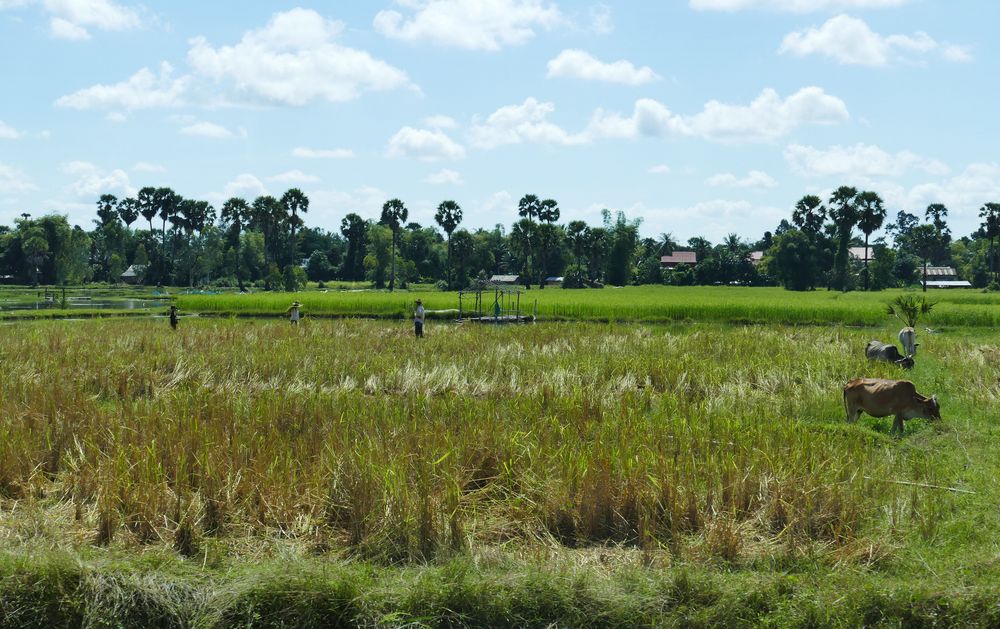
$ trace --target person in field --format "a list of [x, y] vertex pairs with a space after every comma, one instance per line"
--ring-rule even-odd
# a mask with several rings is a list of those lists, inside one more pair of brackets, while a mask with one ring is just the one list
[[301, 318], [301, 304], [297, 301], [293, 301], [292, 305], [286, 310], [286, 314], [288, 314], [291, 325], [297, 326]]
[[174, 330], [176, 330], [178, 326], [178, 318], [177, 314], [178, 310], [176, 305], [171, 305], [168, 312], [170, 327]]
[[416, 306], [414, 316], [415, 337], [419, 338], [423, 337], [423, 328], [425, 320], [425, 309], [420, 299], [416, 299]]

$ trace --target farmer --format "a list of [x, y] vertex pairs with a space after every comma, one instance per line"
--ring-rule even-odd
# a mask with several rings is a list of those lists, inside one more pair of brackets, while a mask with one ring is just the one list
[[425, 310], [421, 300], [417, 298], [414, 318], [415, 336], [419, 338], [423, 337], [423, 329], [425, 318]]
[[169, 322], [172, 329], [176, 330], [178, 326], [178, 322], [177, 309], [176, 305], [171, 305], [169, 309]]
[[292, 305], [286, 310], [286, 314], [288, 314], [291, 325], [297, 326], [301, 317], [301, 304], [297, 301], [293, 301]]

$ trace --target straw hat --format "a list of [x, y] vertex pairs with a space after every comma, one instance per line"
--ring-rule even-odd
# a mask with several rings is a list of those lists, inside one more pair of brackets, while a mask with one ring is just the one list
[[422, 300], [420, 299], [416, 299], [416, 304], [422, 304]]
[[296, 301], [293, 301], [292, 306], [301, 306], [300, 302]]

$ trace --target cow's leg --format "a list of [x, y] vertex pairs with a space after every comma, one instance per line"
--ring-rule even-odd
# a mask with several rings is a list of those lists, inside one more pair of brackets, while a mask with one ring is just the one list
[[898, 414], [895, 415], [892, 427], [891, 432], [897, 434], [898, 436], [902, 436], [904, 431], [904, 421], [902, 415]]

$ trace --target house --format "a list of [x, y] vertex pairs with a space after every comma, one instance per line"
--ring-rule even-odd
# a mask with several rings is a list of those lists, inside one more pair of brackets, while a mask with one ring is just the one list
[[563, 276], [551, 276], [545, 278], [545, 286], [561, 286], [563, 282], [564, 278]]
[[[856, 260], [863, 263], [865, 262], [865, 247], [861, 246], [862, 247], [849, 247], [848, 250], [849, 258]], [[875, 245], [869, 245], [867, 252], [867, 261], [870, 262], [874, 261], [874, 255]]]
[[146, 269], [146, 265], [136, 264], [132, 264], [120, 277], [121, 281], [127, 284], [140, 284], [145, 273]]
[[683, 264], [693, 265], [697, 264], [697, 256], [695, 252], [689, 251], [676, 251], [669, 255], [661, 256], [660, 265], [661, 263], [661, 268], [672, 269], [676, 268], [678, 265]]
[[764, 255], [764, 251], [752, 251], [749, 255], [749, 259], [752, 265], [755, 267], [759, 265], [763, 259]]
[[923, 268], [921, 272], [922, 281], [926, 279], [926, 286], [929, 288], [968, 288], [972, 287], [971, 283], [967, 281], [959, 279], [954, 268], [943, 266], [927, 266], [925, 276]]
[[505, 285], [516, 285], [520, 279], [518, 275], [504, 274], [496, 274], [491, 276], [489, 282], [494, 284]]

